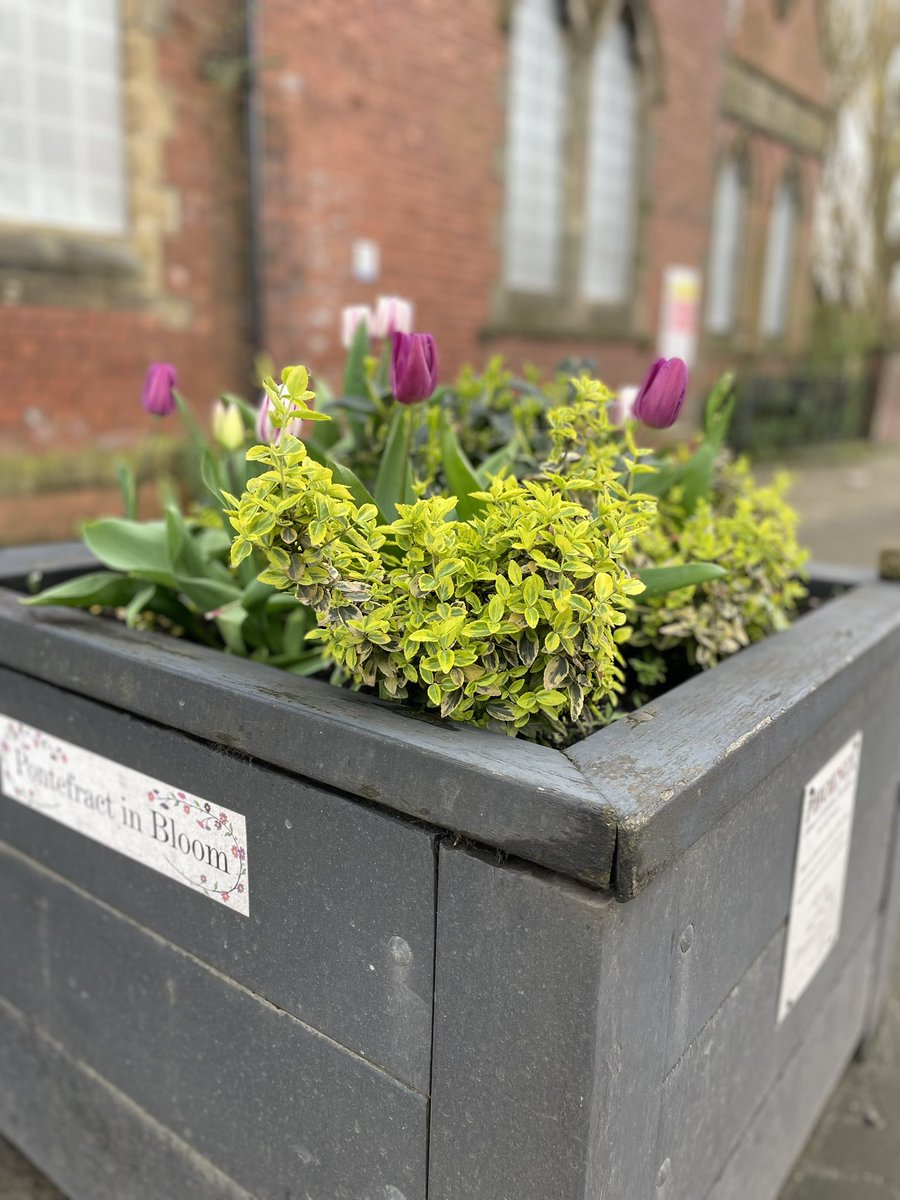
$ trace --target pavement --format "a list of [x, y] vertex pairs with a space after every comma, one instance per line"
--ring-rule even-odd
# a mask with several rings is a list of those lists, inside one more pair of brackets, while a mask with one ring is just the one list
[[[900, 946], [896, 949], [891, 990], [883, 1020], [862, 1061], [852, 1063], [825, 1111], [779, 1200], [900, 1200]], [[800, 514], [800, 535], [816, 561], [876, 568], [881, 549], [900, 546], [900, 447], [874, 447], [867, 444], [846, 444], [836, 447], [810, 449], [777, 466], [760, 468], [757, 474], [767, 479], [782, 465], [793, 477], [790, 498]], [[6, 1142], [0, 1139], [0, 1200], [67, 1200], [61, 1193]], [[185, 1200], [189, 1197], [173, 1197], [166, 1200]]]

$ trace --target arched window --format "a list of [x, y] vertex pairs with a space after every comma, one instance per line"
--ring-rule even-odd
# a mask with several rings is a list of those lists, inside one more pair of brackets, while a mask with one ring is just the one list
[[713, 334], [726, 334], [733, 330], [736, 321], [738, 297], [740, 292], [741, 258], [746, 209], [746, 188], [738, 160], [730, 158], [719, 167], [715, 190], [705, 316], [707, 329]]
[[506, 168], [506, 206], [504, 226], [504, 281], [511, 290], [548, 294], [555, 292], [560, 282], [561, 236], [563, 221], [563, 188], [565, 173], [563, 150], [567, 88], [567, 56], [556, 0], [519, 0], [513, 11], [510, 42]]
[[798, 200], [795, 187], [790, 180], [786, 179], [780, 184], [773, 200], [769, 221], [760, 314], [760, 328], [764, 337], [771, 338], [782, 336], [786, 332], [793, 274], [794, 250]]
[[631, 293], [637, 208], [638, 135], [640, 111], [639, 75], [631, 21], [623, 14], [596, 44], [592, 54], [582, 278], [582, 293], [586, 300], [602, 303], [623, 303]]

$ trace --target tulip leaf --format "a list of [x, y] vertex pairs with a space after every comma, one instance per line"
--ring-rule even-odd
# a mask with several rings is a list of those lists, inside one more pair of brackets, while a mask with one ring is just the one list
[[174, 574], [198, 577], [205, 575], [205, 564], [192, 538], [183, 516], [175, 501], [171, 498], [165, 505], [165, 517], [170, 561]]
[[440, 441], [444, 472], [450, 492], [457, 497], [456, 510], [460, 520], [466, 521], [480, 514], [484, 508], [484, 502], [472, 498], [471, 493], [483, 491], [484, 485], [467, 457], [449, 420], [445, 419], [442, 423], [440, 434]]
[[397, 405], [391, 422], [376, 481], [374, 495], [376, 506], [389, 523], [397, 517], [396, 504], [410, 503], [414, 499], [409, 458], [411, 435], [411, 411], [403, 406]]
[[204, 613], [221, 608], [241, 599], [241, 591], [235, 585], [200, 577], [177, 577], [177, 591], [186, 597]]
[[673, 487], [682, 482], [690, 466], [690, 461], [686, 462], [668, 463], [662, 462], [654, 472], [641, 472], [639, 480], [634, 484], [633, 492], [660, 498], [666, 495]]
[[160, 576], [173, 587], [174, 581], [169, 553], [166, 523], [161, 520], [138, 522], [120, 518], [102, 518], [86, 524], [83, 530], [83, 539], [89, 550], [109, 568], [141, 576], [142, 572], [153, 571], [154, 581], [160, 581]]
[[314, 443], [305, 442], [307, 453], [317, 463], [330, 469], [336, 483], [342, 484], [348, 488], [358, 506], [370, 504], [378, 507], [383, 518], [385, 512], [380, 509], [372, 495], [354, 472], [331, 456], [326, 449]]
[[140, 616], [150, 605], [158, 589], [155, 584], [150, 584], [138, 590], [125, 609], [124, 616], [126, 625], [130, 628], [134, 628]]
[[247, 612], [240, 603], [234, 603], [227, 606], [223, 611], [216, 614], [215, 623], [225, 645], [229, 651], [240, 656], [246, 656], [247, 650], [242, 634], [242, 628], [247, 617]]
[[712, 563], [688, 563], [670, 566], [640, 569], [636, 574], [645, 585], [645, 591], [639, 595], [642, 599], [725, 577], [727, 573], [722, 567]]
[[134, 595], [139, 583], [125, 575], [114, 572], [94, 572], [71, 579], [47, 589], [37, 595], [24, 598], [21, 602], [30, 606], [61, 605], [73, 607], [88, 607], [97, 606], [115, 608], [128, 604]]
[[131, 465], [125, 462], [120, 462], [117, 466], [116, 471], [117, 481], [122, 494], [124, 514], [127, 520], [137, 520], [137, 486], [135, 472]]
[[360, 321], [356, 328], [345, 365], [343, 388], [344, 396], [366, 397], [368, 393], [368, 381], [366, 371], [366, 360], [369, 350], [369, 332], [366, 321]]
[[512, 466], [517, 457], [519, 449], [518, 439], [514, 437], [483, 460], [478, 469], [478, 474], [486, 481], [500, 473], [504, 468]]

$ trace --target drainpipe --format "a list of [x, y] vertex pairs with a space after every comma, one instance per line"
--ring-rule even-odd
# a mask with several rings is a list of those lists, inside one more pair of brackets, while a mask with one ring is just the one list
[[247, 237], [248, 241], [247, 274], [248, 295], [247, 310], [248, 339], [254, 356], [264, 349], [267, 335], [264, 290], [264, 246], [262, 213], [264, 158], [264, 147], [259, 69], [260, 57], [259, 34], [259, 9], [257, 0], [245, 0], [244, 9], [246, 73], [244, 91], [244, 136], [248, 183], [247, 208]]

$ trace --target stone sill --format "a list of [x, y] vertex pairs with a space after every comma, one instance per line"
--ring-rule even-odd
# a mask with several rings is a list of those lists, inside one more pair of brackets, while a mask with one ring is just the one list
[[105, 237], [101, 235], [81, 235], [67, 232], [7, 226], [0, 226], [0, 269], [35, 271], [60, 275], [89, 275], [96, 278], [131, 279], [139, 277], [143, 271], [143, 264], [126, 240], [120, 237]]

